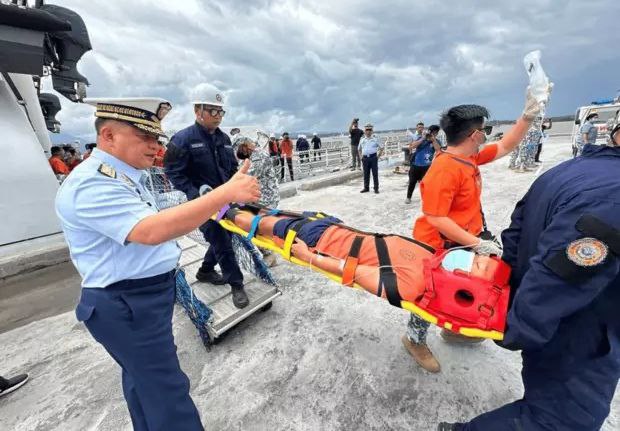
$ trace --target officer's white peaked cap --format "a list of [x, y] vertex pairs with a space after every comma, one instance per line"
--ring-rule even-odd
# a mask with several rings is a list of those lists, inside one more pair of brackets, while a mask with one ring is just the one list
[[133, 98], [85, 98], [84, 102], [96, 107], [95, 117], [127, 122], [133, 126], [157, 136], [167, 137], [161, 127], [161, 121], [172, 108], [170, 102], [162, 98], [150, 97], [137, 97]]

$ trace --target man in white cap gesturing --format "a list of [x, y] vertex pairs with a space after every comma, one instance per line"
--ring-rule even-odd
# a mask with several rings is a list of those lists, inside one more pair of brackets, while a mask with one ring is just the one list
[[[193, 101], [195, 123], [175, 134], [169, 143], [164, 162], [165, 172], [175, 188], [184, 192], [189, 201], [198, 197], [200, 186], [207, 185], [214, 189], [229, 180], [237, 171], [237, 163], [229, 137], [219, 127], [225, 113], [223, 95], [212, 85], [201, 85], [201, 97]], [[199, 281], [220, 285], [227, 284], [231, 286], [233, 303], [238, 308], [245, 308], [250, 302], [244, 289], [243, 278], [232, 245], [231, 234], [214, 221], [209, 219], [200, 229], [209, 245], [202, 264], [196, 275]], [[218, 263], [223, 274], [216, 272], [214, 268]]]
[[256, 201], [260, 195], [257, 180], [246, 175], [249, 162], [229, 181], [208, 195], [160, 212], [154, 197], [145, 185], [148, 177], [144, 170], [152, 166], [160, 146], [158, 138], [164, 137], [160, 122], [171, 108], [170, 102], [157, 98], [124, 98], [120, 99], [84, 99], [95, 106], [97, 145], [90, 157], [75, 168], [60, 187], [56, 200], [56, 207], [73, 262], [82, 277], [81, 297], [76, 309], [76, 316], [122, 368], [122, 385], [134, 430], [203, 430], [199, 415], [189, 393], [189, 380], [180, 368], [172, 330], [172, 316], [175, 297], [176, 271], [181, 251], [174, 240], [201, 225], [228, 202]]

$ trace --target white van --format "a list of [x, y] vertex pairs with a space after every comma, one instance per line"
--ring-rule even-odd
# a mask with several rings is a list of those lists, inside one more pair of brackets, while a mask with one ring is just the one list
[[573, 148], [576, 148], [576, 141], [579, 134], [579, 130], [586, 117], [591, 113], [597, 113], [599, 118], [594, 123], [598, 130], [597, 144], [605, 145], [608, 140], [608, 134], [613, 124], [620, 109], [620, 104], [617, 98], [615, 103], [594, 104], [578, 108], [575, 115], [572, 137], [572, 142]]

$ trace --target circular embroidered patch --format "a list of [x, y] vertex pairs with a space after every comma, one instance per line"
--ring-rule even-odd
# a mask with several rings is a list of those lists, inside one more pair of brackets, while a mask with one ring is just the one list
[[598, 239], [586, 237], [572, 242], [567, 247], [566, 251], [568, 259], [579, 266], [586, 267], [590, 267], [595, 266], [603, 262], [606, 258], [608, 254], [608, 246]]

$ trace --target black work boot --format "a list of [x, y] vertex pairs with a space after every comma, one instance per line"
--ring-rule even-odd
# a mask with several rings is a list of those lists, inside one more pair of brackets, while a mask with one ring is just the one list
[[196, 274], [196, 279], [201, 282], [210, 283], [216, 285], [223, 285], [227, 283], [220, 274], [214, 270], [206, 271], [200, 268]]
[[233, 301], [235, 307], [240, 309], [244, 308], [249, 305], [249, 300], [247, 295], [244, 289], [243, 285], [237, 286], [231, 286], [231, 290]]

